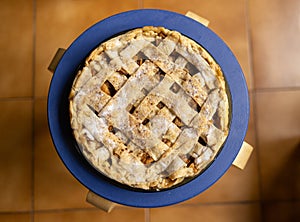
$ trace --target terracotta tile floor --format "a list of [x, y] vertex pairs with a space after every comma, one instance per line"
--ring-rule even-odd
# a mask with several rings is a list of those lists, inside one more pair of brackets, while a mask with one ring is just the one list
[[[169, 220], [175, 222], [183, 221], [189, 218], [195, 221], [296, 221], [300, 216], [300, 40], [300, 0], [210, 0], [125, 0], [121, 1], [101, 0], [78, 1], [62, 0], [1, 0], [0, 5], [0, 17], [2, 21], [0, 28], [0, 70], [0, 127], [0, 221], [92, 221], [136, 221], [155, 222]], [[152, 209], [139, 209], [121, 206], [108, 215], [85, 202], [86, 190], [65, 168], [55, 151], [48, 131], [46, 111], [47, 93], [52, 74], [46, 69], [57, 48], [67, 48], [77, 36], [94, 23], [116, 13], [139, 8], [159, 8], [184, 13], [190, 10], [210, 20], [209, 27], [225, 41], [239, 60], [247, 81], [251, 103], [250, 123], [246, 139], [255, 149], [246, 167], [243, 171], [233, 167], [215, 184], [211, 188], [194, 198], [178, 205]]]

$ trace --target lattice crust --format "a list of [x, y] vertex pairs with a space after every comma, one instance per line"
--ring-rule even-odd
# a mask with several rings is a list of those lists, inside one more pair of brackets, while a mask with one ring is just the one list
[[84, 68], [78, 72], [70, 94], [70, 104], [71, 124], [76, 139], [85, 158], [100, 172], [117, 181], [130, 186], [145, 189], [161, 189], [170, 187], [181, 182], [185, 179], [198, 175], [215, 157], [227, 137], [228, 131], [229, 104], [225, 88], [225, 81], [220, 68], [206, 51], [193, 41], [177, 32], [160, 27], [145, 27], [128, 32], [103, 43], [87, 58]]

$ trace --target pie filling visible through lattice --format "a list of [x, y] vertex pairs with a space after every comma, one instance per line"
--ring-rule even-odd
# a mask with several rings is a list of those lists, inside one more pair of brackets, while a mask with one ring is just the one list
[[229, 122], [229, 101], [224, 77], [220, 68], [209, 54], [197, 43], [175, 31], [171, 31], [161, 27], [143, 27], [125, 33], [106, 41], [93, 51], [86, 60], [83, 68], [78, 72], [73, 84], [70, 96], [70, 109], [71, 125], [76, 140], [84, 156], [94, 168], [111, 179], [135, 188], [158, 190], [171, 187], [199, 174], [212, 162], [221, 148], [228, 134]]

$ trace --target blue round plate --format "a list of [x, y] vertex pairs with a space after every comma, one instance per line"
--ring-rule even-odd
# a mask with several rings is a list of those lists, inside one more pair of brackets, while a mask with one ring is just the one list
[[[236, 59], [231, 51], [221, 39], [213, 32], [208, 28], [197, 22], [183, 15], [168, 11], [147, 9], [124, 12], [110, 17], [95, 24], [78, 37], [65, 52], [58, 65], [52, 78], [48, 96], [48, 122], [52, 139], [58, 154], [70, 172], [85, 186], [90, 190], [102, 197], [117, 203], [130, 206], [147, 208], [158, 207], [175, 204], [193, 197], [204, 191], [217, 181], [227, 170], [231, 165], [239, 151], [245, 136], [247, 130], [249, 114], [249, 107], [248, 92], [243, 73]], [[68, 98], [74, 78], [78, 69], [90, 52], [102, 42], [120, 33], [144, 26], [162, 26], [168, 29], [177, 31], [196, 41], [208, 51], [220, 66], [224, 74], [227, 81], [231, 97], [231, 123], [228, 137], [221, 151], [215, 160], [204, 172], [194, 179], [176, 188], [155, 192], [139, 191], [125, 188], [111, 181], [98, 172], [88, 163], [77, 149], [70, 125], [69, 112], [69, 103]]]

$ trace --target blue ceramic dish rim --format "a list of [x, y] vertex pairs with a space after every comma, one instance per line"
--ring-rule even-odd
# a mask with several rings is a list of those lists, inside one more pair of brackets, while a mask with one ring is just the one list
[[[191, 198], [199, 194], [204, 191], [212, 185], [228, 170], [239, 151], [242, 144], [248, 127], [249, 111], [249, 102], [247, 85], [242, 71], [240, 65], [231, 51], [225, 43], [213, 32], [208, 28], [197, 22], [183, 15], [170, 11], [154, 9], [143, 9], [129, 11], [114, 15], [99, 22], [92, 26], [80, 35], [70, 46], [66, 51], [60, 61], [52, 77], [48, 94], [48, 103], [47, 107], [48, 121], [49, 128], [54, 145], [59, 156], [67, 168], [75, 178], [90, 190], [102, 197], [114, 202], [128, 206], [148, 208], [159, 207], [175, 204]], [[221, 151], [215, 160], [204, 172], [194, 179], [187, 183], [175, 188], [156, 192], [138, 191], [123, 188], [112, 183], [104, 177], [87, 163], [75, 147], [76, 146], [69, 121], [69, 106], [68, 97], [76, 71], [91, 51], [102, 42], [120, 33], [143, 26], [162, 26], [168, 29], [177, 31], [193, 39], [205, 48], [212, 56], [220, 66], [226, 78], [231, 96], [232, 107], [231, 114], [231, 125], [228, 137]]]

